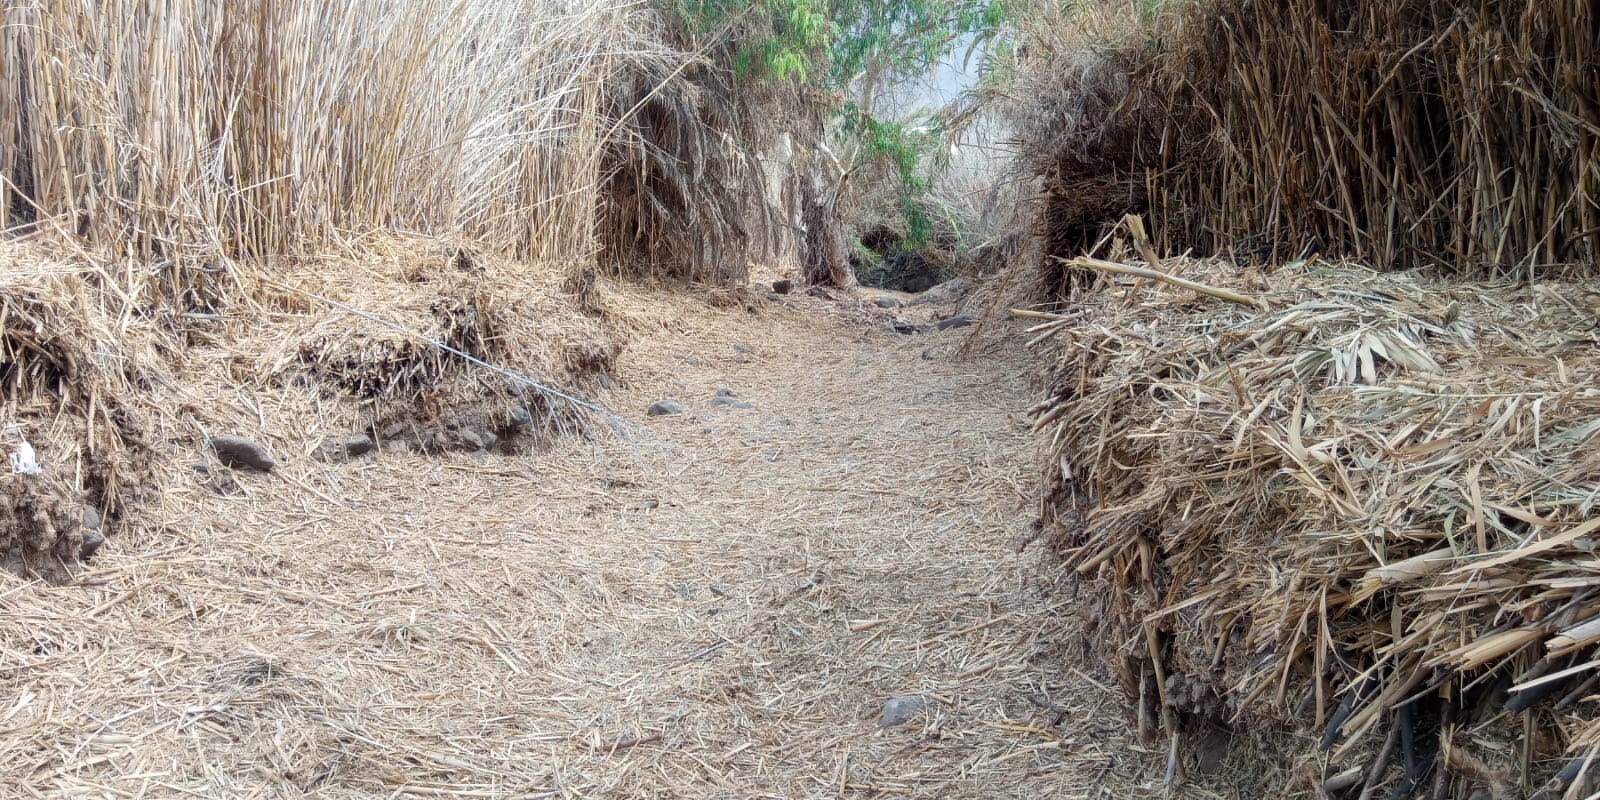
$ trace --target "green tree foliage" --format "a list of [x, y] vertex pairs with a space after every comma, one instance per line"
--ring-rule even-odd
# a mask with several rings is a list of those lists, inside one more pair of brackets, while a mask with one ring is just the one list
[[[940, 131], [924, 125], [913, 131], [898, 123], [876, 118], [870, 108], [874, 86], [891, 86], [901, 79], [926, 72], [959, 47], [986, 42], [1004, 29], [1021, 0], [667, 0], [685, 26], [701, 37], [721, 32], [734, 38], [733, 67], [741, 78], [776, 82], [797, 81], [819, 91], [819, 96], [831, 100], [841, 131], [859, 144], [860, 158], [886, 165], [899, 180], [899, 206], [907, 221], [909, 245], [925, 244], [932, 228], [921, 202], [927, 191], [926, 162], [931, 155], [942, 151]], [[863, 103], [845, 99], [863, 95]]]

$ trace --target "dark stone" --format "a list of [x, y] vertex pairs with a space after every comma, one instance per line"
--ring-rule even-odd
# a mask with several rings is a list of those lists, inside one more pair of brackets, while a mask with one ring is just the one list
[[219, 459], [227, 466], [238, 468], [242, 467], [263, 472], [271, 471], [277, 464], [259, 444], [242, 437], [224, 435], [212, 437], [210, 442]]
[[873, 303], [880, 308], [891, 309], [901, 307], [899, 299], [886, 295], [875, 297]]
[[922, 360], [929, 361], [935, 360], [936, 356], [934, 350], [931, 348], [927, 348], [922, 351], [921, 356]]
[[922, 711], [927, 702], [920, 696], [898, 696], [890, 699], [884, 703], [882, 711], [878, 720], [878, 725], [883, 728], [893, 727], [906, 723]]
[[974, 324], [974, 319], [968, 315], [958, 315], [937, 323], [937, 329], [942, 331], [959, 328], [963, 328]]
[[103, 533], [97, 529], [86, 529], [82, 535], [78, 558], [85, 561], [91, 558], [104, 544], [106, 539]]
[[99, 512], [91, 507], [84, 507], [81, 522], [81, 527], [86, 530], [99, 530], [103, 524]]
[[747, 345], [740, 343], [736, 343], [731, 346], [736, 353], [747, 354], [751, 352], [751, 348]]
[[532, 415], [526, 407], [520, 406], [514, 406], [510, 412], [510, 417], [512, 422], [515, 427], [526, 427], [532, 424], [533, 420]]
[[366, 434], [354, 434], [344, 439], [343, 448], [347, 457], [357, 457], [373, 451], [377, 446], [374, 440]]
[[337, 462], [361, 456], [377, 450], [377, 442], [370, 436], [363, 433], [355, 433], [345, 437], [325, 439], [314, 452], [314, 457], [323, 462]]
[[971, 281], [964, 277], [958, 277], [930, 288], [910, 301], [910, 305], [941, 304], [954, 301], [970, 289], [972, 285]]
[[441, 453], [449, 448], [449, 441], [446, 434], [440, 431], [425, 431], [418, 434], [417, 441], [418, 448], [424, 453]]
[[781, 279], [773, 282], [772, 287], [773, 292], [780, 295], [785, 295], [790, 293], [793, 289], [793, 281], [786, 279]]
[[715, 396], [721, 398], [733, 398], [737, 396], [730, 388], [722, 387], [716, 391]]
[[669, 399], [663, 399], [652, 404], [647, 410], [647, 415], [652, 416], [658, 416], [673, 415], [681, 413], [683, 409], [678, 403]]

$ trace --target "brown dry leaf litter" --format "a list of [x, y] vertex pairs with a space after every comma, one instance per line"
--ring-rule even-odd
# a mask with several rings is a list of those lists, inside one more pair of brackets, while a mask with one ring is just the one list
[[[263, 392], [223, 385], [214, 366], [200, 358], [185, 388], [271, 436], [277, 472], [236, 476], [232, 493], [215, 492], [205, 475], [174, 469], [159, 512], [109, 543], [70, 587], [0, 577], [0, 795], [11, 797], [1091, 797], [1103, 783], [1152, 788], [1148, 754], [1126, 749], [1118, 697], [1070, 665], [1064, 619], [1075, 598], [1033, 552], [1014, 552], [1033, 515], [1022, 353], [1015, 343], [956, 361], [959, 331], [902, 338], [873, 323], [800, 312], [775, 304], [717, 310], [692, 297], [639, 298], [612, 291], [609, 314], [633, 336], [619, 368], [628, 385], [598, 397], [645, 425], [629, 441], [566, 439], [547, 452], [521, 456], [392, 454], [330, 466], [309, 456], [339, 418], [332, 402], [291, 386]], [[885, 700], [918, 696], [926, 706], [900, 727], [878, 728]], [[663, 396], [683, 404], [683, 414], [645, 419], [643, 408]], [[720, 387], [751, 408], [711, 405]], [[791, 298], [791, 306], [827, 306], [821, 299]]]

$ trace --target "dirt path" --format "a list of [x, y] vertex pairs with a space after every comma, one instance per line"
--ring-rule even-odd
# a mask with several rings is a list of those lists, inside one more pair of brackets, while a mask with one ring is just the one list
[[[143, 797], [1093, 797], [1109, 771], [1126, 782], [1148, 757], [1125, 751], [1117, 698], [1074, 672], [1063, 622], [1073, 597], [1035, 550], [1015, 552], [1031, 518], [1032, 443], [1022, 411], [1028, 403], [1019, 343], [958, 360], [956, 332], [906, 336], [779, 308], [753, 318], [679, 298], [648, 319], [620, 367], [630, 384], [605, 400], [649, 428], [626, 442], [570, 443], [544, 456], [426, 458], [390, 455], [337, 467], [291, 456], [282, 472], [229, 499], [199, 489], [174, 493], [165, 525], [112, 543], [77, 587], [0, 583], [7, 616], [0, 674], [0, 796]], [[898, 727], [876, 724], [885, 700], [918, 696], [927, 706]], [[645, 418], [641, 411], [658, 397], [676, 398], [684, 414]], [[266, 424], [296, 425], [265, 398], [258, 398]], [[711, 405], [722, 387], [750, 408]]]

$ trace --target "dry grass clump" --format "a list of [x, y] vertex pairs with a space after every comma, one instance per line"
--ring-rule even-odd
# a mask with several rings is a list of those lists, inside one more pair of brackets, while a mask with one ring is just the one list
[[595, 407], [579, 395], [608, 381], [622, 346], [598, 317], [580, 313], [553, 274], [531, 275], [507, 259], [413, 239], [368, 239], [342, 255], [296, 261], [277, 268], [284, 280], [270, 284], [267, 308], [292, 312], [265, 332], [235, 332], [234, 351], [255, 354], [247, 373], [278, 385], [316, 387], [323, 395], [353, 400], [358, 411], [355, 427], [391, 439], [402, 438], [428, 452], [483, 446], [507, 447], [542, 442], [547, 435], [585, 431]]
[[[129, 395], [159, 378], [151, 374], [153, 330], [125, 305], [85, 289], [112, 279], [106, 273], [73, 267], [36, 249], [0, 242], [0, 260], [8, 265], [0, 276], [0, 451], [18, 460], [0, 468], [0, 557], [8, 569], [53, 580], [65, 578], [65, 564], [77, 560], [85, 532], [82, 525], [86, 508], [101, 521], [90, 528], [112, 525], [122, 517], [131, 501], [148, 494], [148, 478], [155, 457], [141, 413], [128, 402]], [[27, 452], [39, 466], [36, 473], [25, 466]]]
[[[361, 446], [432, 452], [451, 450], [518, 452], [547, 445], [559, 434], [587, 434], [596, 420], [613, 418], [586, 396], [609, 382], [622, 342], [606, 321], [605, 298], [593, 291], [585, 310], [553, 273], [532, 275], [510, 260], [420, 238], [368, 237], [326, 257], [281, 260], [258, 269], [282, 280], [265, 279], [229, 262], [198, 266], [232, 301], [210, 307], [202, 293], [186, 292], [184, 306], [150, 301], [173, 264], [150, 269], [131, 262], [111, 262], [80, 252], [50, 255], [39, 242], [0, 244], [0, 424], [7, 455], [32, 447], [43, 469], [36, 475], [5, 470], [0, 505], [0, 554], [11, 571], [60, 581], [84, 552], [87, 528], [114, 534], [198, 470], [212, 488], [228, 495], [240, 486], [213, 456], [206, 439], [223, 433], [251, 439], [281, 459], [313, 454], [337, 461], [360, 453], [349, 444], [362, 433], [371, 438]], [[292, 429], [268, 423], [263, 408], [292, 406]]]
[[[0, 228], [35, 227], [84, 238], [111, 251], [147, 260], [248, 259], [321, 252], [356, 234], [380, 230], [447, 237], [545, 264], [592, 260], [603, 246], [630, 245], [611, 260], [630, 271], [688, 273], [698, 279], [741, 273], [753, 241], [724, 211], [740, 206], [747, 170], [730, 141], [736, 121], [716, 107], [736, 103], [725, 86], [695, 78], [708, 72], [697, 55], [666, 43], [647, 6], [601, 2], [430, 0], [155, 2], [144, 0], [83, 8], [57, 0], [7, 4], [0, 21]], [[672, 259], [627, 259], [622, 256], [665, 251]]]
[[1600, 104], [1596, 100], [1595, 5], [1577, 0], [1539, 4], [1280, 0], [1211, 0], [1178, 4], [1132, 35], [1090, 46], [1087, 37], [1041, 27], [1033, 75], [1019, 129], [1034, 172], [1047, 181], [1041, 222], [1051, 255], [1080, 254], [1126, 211], [1147, 209], [1167, 248], [1282, 262], [1312, 247], [1393, 269], [1437, 264], [1464, 276], [1544, 273], [1555, 265], [1593, 263], [1600, 250], [1600, 211], [1590, 199], [1600, 178]]
[[1600, 729], [1593, 700], [1600, 598], [1593, 588], [1600, 498], [1600, 360], [1595, 359], [1596, 296], [1580, 285], [1542, 284], [1532, 288], [1444, 283], [1410, 274], [1298, 263], [1261, 277], [1220, 261], [1177, 261], [1183, 277], [1246, 295], [1233, 304], [1175, 287], [1102, 279], [1039, 331], [1061, 348], [1048, 399], [1036, 406], [1037, 427], [1052, 443], [1043, 526], [1068, 566], [1089, 579], [1093, 645], [1123, 684], [1147, 736], [1209, 720], [1234, 725], [1257, 719], [1312, 730], [1327, 751], [1308, 764], [1314, 784], [1354, 769], [1355, 786], [1435, 787], [1437, 796], [1466, 797], [1475, 787], [1529, 793], [1561, 766], [1562, 752], [1592, 757]]
[[[784, 236], [776, 209], [767, 202], [767, 176], [756, 154], [773, 135], [771, 122], [758, 119], [778, 100], [698, 55], [692, 58], [632, 60], [607, 82], [607, 117], [627, 121], [606, 141], [598, 225], [602, 265], [613, 275], [635, 274], [644, 264], [652, 274], [724, 285], [739, 283], [746, 279], [751, 260], [774, 251]], [[671, 42], [674, 33], [664, 24], [654, 26], [651, 37]]]

